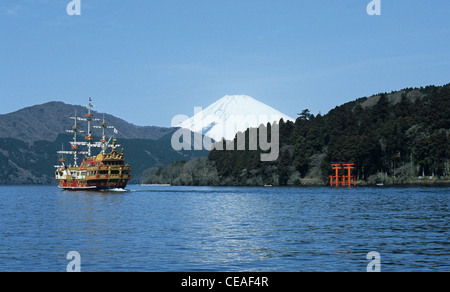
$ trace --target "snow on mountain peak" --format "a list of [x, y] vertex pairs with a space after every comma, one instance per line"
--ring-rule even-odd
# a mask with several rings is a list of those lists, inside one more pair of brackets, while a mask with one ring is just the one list
[[210, 137], [216, 141], [220, 141], [223, 138], [230, 140], [234, 139], [236, 133], [245, 131], [248, 127], [257, 127], [262, 124], [277, 122], [282, 118], [285, 120], [295, 121], [294, 119], [263, 103], [247, 95], [226, 95], [192, 117], [182, 122], [178, 126]]

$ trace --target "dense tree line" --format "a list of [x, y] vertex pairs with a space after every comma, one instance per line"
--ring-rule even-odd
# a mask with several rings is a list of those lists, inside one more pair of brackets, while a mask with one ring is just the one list
[[207, 157], [197, 157], [187, 162], [185, 161], [177, 161], [165, 167], [153, 167], [144, 171], [143, 175], [144, 179], [143, 183], [148, 184], [161, 184], [184, 185], [192, 185], [196, 186], [201, 185], [219, 185], [219, 182], [217, 172], [212, 162], [208, 161]]
[[334, 108], [325, 115], [313, 115], [306, 109], [300, 112], [295, 122], [280, 120], [279, 125], [280, 147], [277, 161], [267, 162], [260, 162], [260, 151], [243, 150], [239, 151], [211, 150], [207, 160], [201, 161], [213, 176], [219, 176], [204, 184], [241, 185], [280, 185], [321, 184], [326, 183], [331, 173], [330, 162], [354, 162], [356, 167], [354, 174], [361, 180], [373, 182], [379, 179], [391, 178], [399, 182], [407, 182], [409, 178], [423, 176], [444, 177], [450, 175], [450, 84], [443, 86], [430, 86], [423, 88], [410, 88], [388, 94], [382, 93], [370, 98], [361, 98]]

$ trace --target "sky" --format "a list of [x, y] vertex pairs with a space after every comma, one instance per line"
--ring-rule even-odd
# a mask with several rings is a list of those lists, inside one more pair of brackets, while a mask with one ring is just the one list
[[0, 0], [0, 114], [16, 111], [24, 107], [55, 101], [83, 105], [92, 97], [97, 111], [109, 113], [140, 126], [170, 126], [172, 118], [177, 115], [193, 116], [195, 107], [206, 107], [226, 95], [240, 94], [249, 95], [294, 118], [304, 109], [309, 109], [314, 114], [325, 114], [334, 107], [361, 97], [407, 88], [450, 83], [450, 0], [380, 0], [381, 15], [368, 15], [367, 10], [370, 0], [132, 0], [81, 0], [81, 15], [68, 15], [67, 10], [70, 0]]

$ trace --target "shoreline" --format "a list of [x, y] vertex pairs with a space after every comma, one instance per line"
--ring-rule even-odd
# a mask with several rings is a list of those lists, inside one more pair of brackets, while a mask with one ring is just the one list
[[[356, 180], [356, 187], [413, 187], [417, 186], [426, 187], [450, 187], [450, 179], [446, 178], [442, 179], [433, 179], [423, 178], [421, 179], [409, 179], [397, 180], [389, 179], [381, 183], [377, 183], [360, 180]], [[187, 186], [191, 187], [195, 186], [206, 187], [262, 187], [270, 188], [271, 187], [330, 187], [329, 184], [317, 179], [302, 179], [300, 184], [282, 185], [247, 185], [237, 184], [215, 185], [188, 185], [166, 184], [151, 184], [133, 183], [128, 185], [147, 186], [162, 186], [166, 187], [171, 186]], [[0, 187], [17, 186], [59, 186], [56, 184], [34, 184], [0, 184]], [[347, 188], [347, 186], [340, 186], [337, 188]], [[335, 189], [337, 187], [331, 186]]]

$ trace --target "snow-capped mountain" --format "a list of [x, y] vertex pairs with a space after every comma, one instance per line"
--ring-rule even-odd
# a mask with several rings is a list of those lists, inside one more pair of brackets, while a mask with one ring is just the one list
[[245, 131], [248, 127], [257, 127], [262, 124], [277, 122], [282, 118], [285, 120], [295, 121], [294, 119], [263, 103], [247, 95], [227, 95], [212, 104], [205, 109], [198, 112], [192, 117], [182, 122], [177, 126], [208, 136], [216, 141], [220, 141], [223, 138], [230, 140], [234, 139], [236, 133]]

